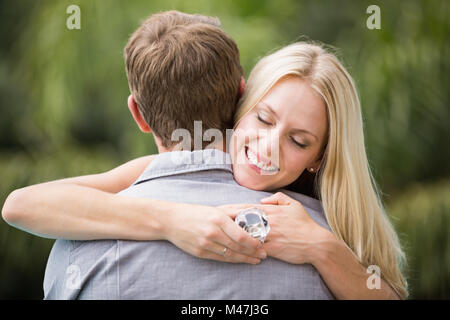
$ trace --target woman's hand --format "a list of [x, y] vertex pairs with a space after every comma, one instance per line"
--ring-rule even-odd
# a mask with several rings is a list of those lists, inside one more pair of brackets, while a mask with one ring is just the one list
[[228, 216], [218, 209], [214, 207], [186, 204], [173, 204], [173, 206], [168, 212], [162, 224], [164, 228], [165, 239], [171, 242], [182, 250], [200, 258], [215, 260], [234, 263], [243, 263], [256, 264], [267, 256], [260, 242], [249, 235]]
[[252, 207], [256, 207], [262, 210], [266, 213], [270, 227], [270, 231], [263, 246], [268, 255], [286, 262], [296, 264], [312, 263], [312, 256], [314, 253], [314, 246], [323, 241], [328, 240], [332, 233], [319, 225], [311, 218], [304, 208], [301, 203], [280, 192], [261, 200], [262, 205], [247, 204], [227, 205], [218, 208], [225, 211], [231, 218], [235, 217], [239, 211]]
[[362, 266], [356, 256], [342, 240], [338, 240], [331, 232], [316, 223], [305, 210], [301, 203], [280, 192], [261, 200], [262, 205], [246, 204], [227, 205], [218, 207], [233, 219], [239, 211], [252, 207], [257, 207], [266, 213], [270, 226], [270, 230], [263, 247], [268, 255], [286, 262], [296, 264], [310, 263], [315, 267], [330, 290], [337, 299], [398, 299], [399, 297], [387, 283], [382, 279], [381, 290], [371, 290], [367, 288], [367, 276], [366, 268]]

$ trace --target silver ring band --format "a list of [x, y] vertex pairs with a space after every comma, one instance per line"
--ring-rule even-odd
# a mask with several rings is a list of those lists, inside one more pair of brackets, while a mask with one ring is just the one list
[[226, 256], [225, 255], [228, 249], [226, 246], [221, 253], [222, 256]]

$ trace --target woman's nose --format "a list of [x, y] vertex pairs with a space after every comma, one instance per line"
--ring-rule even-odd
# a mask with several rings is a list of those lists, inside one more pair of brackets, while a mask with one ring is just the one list
[[279, 152], [280, 144], [279, 134], [278, 130], [274, 129], [269, 129], [271, 130], [266, 130], [259, 132], [258, 137], [258, 146], [259, 152], [263, 154], [269, 160], [274, 163], [278, 163]]

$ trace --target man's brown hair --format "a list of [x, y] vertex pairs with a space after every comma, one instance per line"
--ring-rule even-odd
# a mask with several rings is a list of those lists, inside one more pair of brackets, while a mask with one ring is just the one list
[[222, 131], [233, 126], [233, 118], [240, 93], [239, 86], [242, 73], [237, 45], [220, 27], [220, 21], [216, 18], [187, 14], [176, 11], [169, 11], [150, 15], [131, 36], [124, 51], [126, 71], [131, 92], [143, 117], [155, 135], [159, 137], [164, 147], [171, 147], [177, 142], [171, 141], [172, 132], [176, 129], [183, 128], [188, 130], [193, 138], [194, 120], [201, 120], [203, 131], [212, 128], [216, 128]]

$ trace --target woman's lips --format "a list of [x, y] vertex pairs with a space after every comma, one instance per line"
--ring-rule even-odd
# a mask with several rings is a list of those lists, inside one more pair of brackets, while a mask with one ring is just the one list
[[246, 161], [250, 168], [259, 174], [273, 174], [277, 173], [280, 169], [276, 166], [270, 164], [271, 162], [264, 159], [266, 161], [262, 161], [263, 159], [260, 155], [254, 152], [246, 146], [244, 150], [245, 151], [245, 155]]
[[255, 165], [251, 163], [248, 157], [247, 151], [248, 153], [248, 149], [249, 148], [245, 147], [245, 158], [247, 163], [250, 168], [259, 174], [261, 174], [261, 169], [260, 169]]

